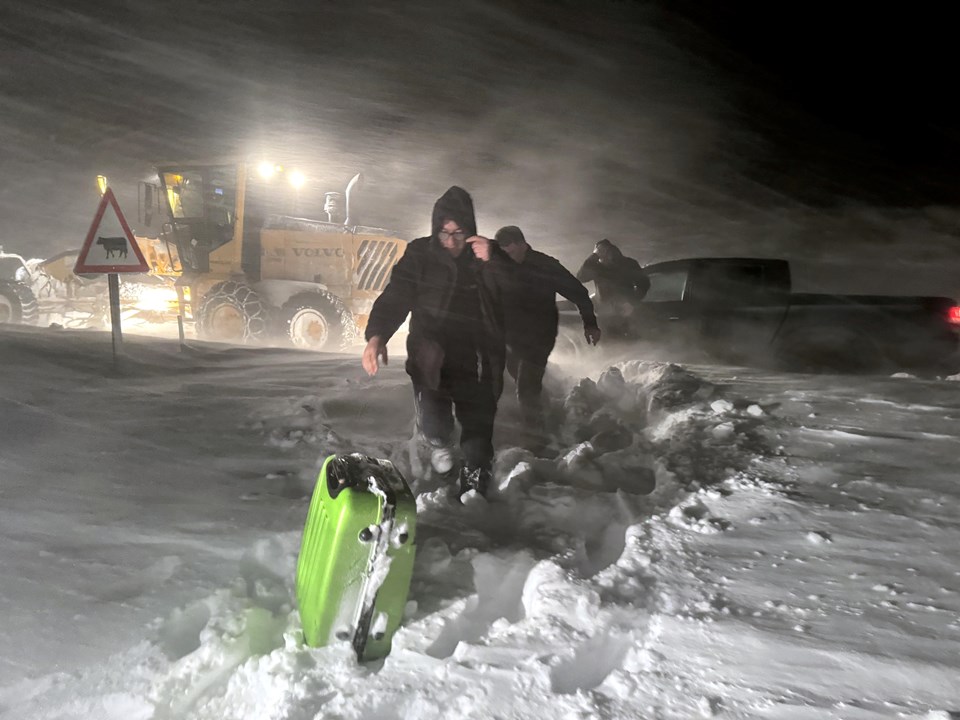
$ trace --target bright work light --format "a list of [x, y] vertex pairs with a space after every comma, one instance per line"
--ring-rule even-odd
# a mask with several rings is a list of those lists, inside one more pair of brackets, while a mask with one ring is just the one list
[[288, 175], [289, 182], [294, 188], [298, 189], [304, 185], [306, 181], [306, 178], [303, 173], [298, 170], [292, 170]]
[[273, 176], [275, 172], [275, 168], [274, 164], [270, 162], [265, 161], [258, 164], [258, 172], [263, 179], [269, 180]]

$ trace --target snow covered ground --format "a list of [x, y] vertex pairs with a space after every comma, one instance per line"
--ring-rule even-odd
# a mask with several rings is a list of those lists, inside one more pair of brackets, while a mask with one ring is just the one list
[[[362, 375], [358, 356], [192, 344], [185, 352], [168, 339], [128, 336], [119, 366], [111, 362], [109, 334], [10, 327], [0, 331], [0, 563], [0, 718], [49, 720], [399, 718], [909, 718], [960, 718], [960, 470], [960, 383], [942, 379], [778, 375], [739, 368], [681, 367], [637, 359], [561, 366], [551, 376], [557, 459], [539, 459], [514, 446], [521, 430], [509, 383], [498, 422], [496, 488], [491, 499], [451, 505], [442, 488], [410, 472], [410, 388], [399, 358], [372, 380]], [[395, 460], [418, 490], [418, 553], [408, 612], [389, 659], [376, 665], [357, 665], [349, 647], [304, 648], [293, 596], [294, 569], [309, 496], [322, 458], [339, 451], [360, 451]]]

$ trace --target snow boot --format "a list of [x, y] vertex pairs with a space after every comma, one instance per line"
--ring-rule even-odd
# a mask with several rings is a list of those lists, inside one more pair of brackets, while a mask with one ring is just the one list
[[485, 468], [472, 468], [465, 466], [460, 469], [458, 481], [459, 481], [459, 494], [460, 498], [467, 493], [473, 490], [483, 497], [487, 497], [491, 475], [490, 470]]
[[439, 475], [446, 475], [453, 470], [456, 459], [456, 454], [454, 448], [447, 446], [434, 446], [431, 451], [430, 460], [431, 466], [435, 473]]

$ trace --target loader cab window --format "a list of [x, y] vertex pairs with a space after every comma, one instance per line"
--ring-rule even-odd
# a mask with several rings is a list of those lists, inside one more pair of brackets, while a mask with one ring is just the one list
[[236, 168], [232, 166], [197, 166], [188, 168], [171, 167], [159, 169], [172, 223], [172, 239], [176, 244], [182, 262], [191, 270], [206, 272], [209, 268], [209, 256], [212, 251], [232, 241], [237, 220], [237, 183]]
[[171, 210], [172, 217], [176, 219], [203, 219], [203, 180], [200, 173], [191, 171], [180, 173], [164, 172], [164, 181]]
[[228, 225], [232, 227], [236, 218], [236, 187], [237, 183], [235, 170], [232, 166], [228, 168], [222, 167], [210, 168], [206, 173], [204, 189], [204, 217], [206, 221], [222, 225]]
[[204, 170], [193, 170], [177, 172], [163, 172], [163, 178], [172, 217], [176, 220], [202, 221], [216, 225], [234, 225], [236, 209], [236, 184], [235, 173], [223, 168], [212, 168]]

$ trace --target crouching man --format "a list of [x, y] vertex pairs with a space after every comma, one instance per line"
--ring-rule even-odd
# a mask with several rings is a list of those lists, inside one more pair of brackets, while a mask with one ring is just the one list
[[[487, 238], [478, 236], [472, 199], [466, 191], [453, 185], [438, 199], [433, 209], [431, 235], [411, 241], [400, 261], [394, 266], [389, 283], [373, 305], [365, 335], [367, 342], [361, 362], [369, 376], [377, 373], [380, 361], [387, 363], [387, 342], [410, 314], [406, 369], [412, 380], [418, 431], [432, 448], [431, 462], [436, 472], [443, 474], [456, 468], [460, 495], [472, 489], [485, 496], [491, 477], [493, 453], [492, 438], [498, 399], [502, 390], [505, 349], [501, 292], [502, 276], [496, 267], [506, 261]], [[452, 441], [454, 434], [454, 412], [460, 427], [460, 462], [456, 461]]]

